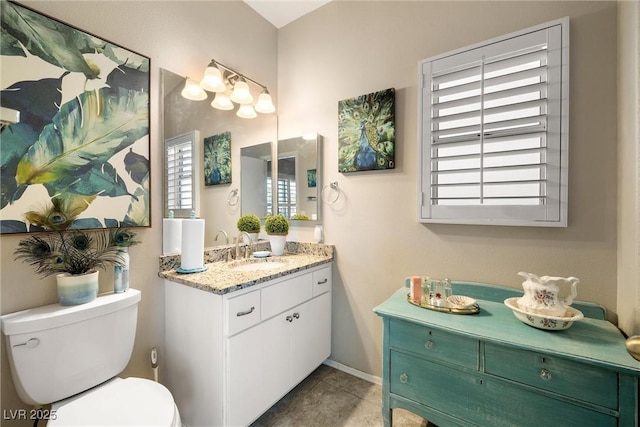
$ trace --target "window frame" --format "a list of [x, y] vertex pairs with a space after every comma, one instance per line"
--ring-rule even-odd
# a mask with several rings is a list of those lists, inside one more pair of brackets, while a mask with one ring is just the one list
[[[198, 130], [194, 130], [189, 132], [166, 139], [164, 145], [164, 172], [165, 194], [164, 213], [165, 217], [169, 217], [169, 212], [173, 211], [175, 218], [189, 218], [192, 210], [198, 218], [200, 213], [199, 205], [201, 160], [200, 162], [200, 134]], [[192, 202], [190, 208], [177, 209], [169, 207], [169, 190], [171, 186], [169, 180], [168, 150], [171, 146], [190, 144], [192, 156], [191, 173], [191, 186]]]
[[[568, 227], [568, 174], [569, 110], [569, 17], [549, 22], [419, 61], [418, 66], [419, 91], [418, 102], [418, 205], [417, 218], [419, 222], [432, 223], [558, 227]], [[457, 64], [465, 64], [485, 56], [494, 57], [518, 50], [520, 46], [525, 46], [544, 33], [549, 43], [549, 66], [555, 68], [547, 86], [558, 95], [547, 100], [548, 109], [545, 137], [548, 142], [546, 151], [551, 153], [544, 165], [550, 172], [551, 179], [544, 184], [551, 189], [543, 204], [537, 205], [447, 205], [432, 204], [432, 178], [431, 163], [439, 160], [432, 157], [432, 135], [432, 67], [437, 63], [441, 69], [448, 67], [455, 68]], [[481, 165], [480, 173], [485, 170]], [[558, 40], [553, 40], [554, 33]]]

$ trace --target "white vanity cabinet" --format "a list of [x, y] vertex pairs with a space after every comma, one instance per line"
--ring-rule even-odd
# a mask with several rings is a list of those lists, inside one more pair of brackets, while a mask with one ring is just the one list
[[208, 292], [165, 280], [166, 304], [166, 372], [167, 384], [174, 396], [186, 425], [217, 425], [232, 426], [247, 425], [256, 419], [329, 357], [331, 345], [331, 262], [223, 295]]

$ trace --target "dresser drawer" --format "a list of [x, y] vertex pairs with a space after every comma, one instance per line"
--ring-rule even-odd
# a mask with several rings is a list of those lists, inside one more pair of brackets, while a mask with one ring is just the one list
[[286, 310], [302, 303], [312, 298], [312, 274], [308, 273], [292, 278], [288, 279], [262, 289], [262, 319], [265, 320]]
[[329, 266], [313, 272], [313, 295], [314, 297], [321, 294], [331, 290], [332, 282], [332, 278], [331, 267]]
[[485, 369], [487, 373], [546, 390], [554, 392], [613, 409], [617, 409], [618, 401], [618, 377], [616, 373], [581, 363], [530, 351], [522, 350], [486, 343], [485, 348]]
[[389, 382], [391, 394], [406, 398], [439, 412], [443, 412], [461, 420], [460, 425], [474, 425], [498, 427], [552, 427], [616, 427], [618, 423], [615, 416], [576, 405], [521, 387], [517, 387], [506, 381], [479, 373], [471, 373], [392, 350], [390, 354]]
[[478, 340], [457, 335], [413, 323], [392, 319], [390, 323], [390, 347], [399, 349], [419, 354], [433, 360], [437, 360], [477, 370], [479, 365], [479, 344]]
[[228, 298], [225, 303], [227, 324], [226, 335], [232, 335], [250, 327], [260, 322], [261, 318], [261, 299], [260, 290], [256, 290], [236, 297]]

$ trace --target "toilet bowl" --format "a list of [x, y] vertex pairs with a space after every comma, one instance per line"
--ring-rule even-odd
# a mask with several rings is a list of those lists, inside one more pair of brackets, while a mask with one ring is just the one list
[[19, 396], [25, 403], [33, 405], [51, 405], [51, 412], [47, 426], [181, 426], [180, 415], [169, 390], [158, 382], [134, 377], [122, 378], [116, 377], [128, 364], [132, 352], [137, 321], [137, 305], [141, 298], [140, 290], [130, 289], [124, 293], [101, 295], [90, 303], [74, 306], [62, 306], [54, 304], [5, 315], [0, 317], [2, 331], [5, 336], [13, 380]]
[[115, 378], [95, 388], [88, 391], [56, 403], [52, 404], [51, 411], [52, 416], [47, 426], [136, 426], [181, 426], [180, 416], [171, 394], [165, 387], [150, 380], [132, 377], [124, 379]]

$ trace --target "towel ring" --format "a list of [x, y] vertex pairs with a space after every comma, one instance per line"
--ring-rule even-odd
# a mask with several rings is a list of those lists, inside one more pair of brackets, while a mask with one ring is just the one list
[[230, 193], [227, 199], [227, 202], [229, 206], [236, 206], [239, 200], [238, 190], [239, 189], [235, 188]]
[[[340, 197], [341, 191], [339, 188], [338, 183], [337, 181], [334, 181], [329, 184], [326, 185], [322, 188], [321, 195], [322, 200], [326, 202], [330, 205], [331, 205], [337, 202]], [[336, 194], [335, 198], [331, 199], [325, 198], [325, 190], [328, 188], [334, 190]]]

